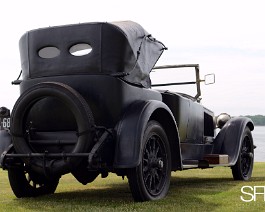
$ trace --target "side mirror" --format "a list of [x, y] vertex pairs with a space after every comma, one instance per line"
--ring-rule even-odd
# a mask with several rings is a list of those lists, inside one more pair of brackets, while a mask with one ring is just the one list
[[215, 74], [208, 74], [204, 76], [204, 81], [205, 85], [214, 84], [215, 82]]

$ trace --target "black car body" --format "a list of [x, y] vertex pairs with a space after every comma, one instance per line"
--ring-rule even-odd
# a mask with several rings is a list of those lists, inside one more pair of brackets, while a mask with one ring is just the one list
[[[249, 118], [237, 117], [231, 118], [225, 113], [215, 118], [214, 113], [200, 104], [200, 86], [199, 65], [187, 65], [154, 67], [166, 47], [150, 35], [137, 23], [128, 21], [111, 23], [88, 23], [45, 28], [29, 31], [22, 36], [19, 43], [21, 56], [22, 80], [18, 79], [12, 83], [19, 85], [20, 95], [12, 110], [11, 119], [8, 108], [2, 107], [0, 112], [1, 118], [0, 144], [1, 167], [8, 170], [10, 184], [17, 197], [37, 196], [54, 192], [61, 176], [71, 172], [78, 181], [84, 184], [91, 182], [100, 174], [105, 178], [110, 171], [120, 176], [127, 176], [133, 196], [136, 201], [155, 200], [165, 196], [169, 187], [171, 171], [183, 170], [193, 168], [208, 168], [222, 165], [232, 167], [234, 179], [241, 180], [249, 179], [252, 172], [254, 151], [251, 133], [255, 126]], [[162, 90], [155, 90], [151, 84], [150, 73], [153, 69], [177, 68], [194, 67], [196, 80], [192, 82], [170, 83], [165, 85], [178, 84], [196, 84], [198, 94], [194, 97], [184, 94]], [[216, 127], [221, 128], [218, 134]]]

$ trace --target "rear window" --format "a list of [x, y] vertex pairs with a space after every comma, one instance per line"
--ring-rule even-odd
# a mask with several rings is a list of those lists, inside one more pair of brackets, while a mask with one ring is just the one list
[[54, 58], [60, 55], [60, 50], [56, 47], [52, 46], [49, 46], [41, 48], [38, 52], [39, 57], [46, 59]]
[[79, 43], [77, 44], [76, 44], [71, 47], [70, 47], [69, 51], [71, 55], [76, 56], [84, 56], [88, 54], [92, 51], [92, 47], [89, 44], [85, 43]]

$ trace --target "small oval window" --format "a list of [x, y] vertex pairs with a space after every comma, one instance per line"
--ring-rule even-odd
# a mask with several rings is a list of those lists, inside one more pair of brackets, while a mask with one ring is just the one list
[[48, 47], [45, 47], [41, 49], [38, 51], [38, 55], [42, 58], [47, 59], [54, 58], [60, 55], [60, 51], [57, 47], [53, 47], [52, 46]]
[[69, 52], [72, 54], [70, 55], [77, 56], [83, 56], [89, 54], [92, 50], [92, 48], [89, 44], [85, 43], [78, 43], [80, 44], [76, 44], [72, 46], [69, 50]]

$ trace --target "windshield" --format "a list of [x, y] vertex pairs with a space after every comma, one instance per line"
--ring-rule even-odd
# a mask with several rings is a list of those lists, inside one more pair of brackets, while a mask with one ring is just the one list
[[[157, 69], [153, 69], [150, 75], [152, 82], [152, 87], [156, 89], [163, 90], [168, 90], [174, 92], [183, 93], [195, 97], [197, 93], [195, 68], [193, 67], [183, 67], [179, 68], [169, 68]], [[167, 85], [169, 84], [173, 83], [172, 84], [174, 85]]]

